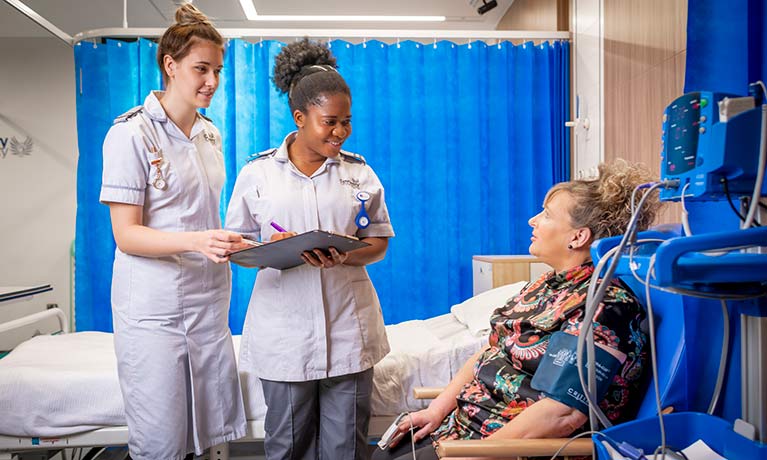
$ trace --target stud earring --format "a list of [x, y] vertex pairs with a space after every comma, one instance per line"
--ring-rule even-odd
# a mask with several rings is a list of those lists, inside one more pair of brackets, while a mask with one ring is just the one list
[[573, 248], [572, 244], [569, 244], [568, 247], [568, 249], [572, 250]]

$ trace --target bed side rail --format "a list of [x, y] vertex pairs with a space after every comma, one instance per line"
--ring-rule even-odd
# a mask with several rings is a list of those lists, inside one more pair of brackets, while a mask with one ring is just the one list
[[15, 348], [19, 344], [37, 335], [47, 335], [61, 332], [65, 333], [69, 332], [66, 316], [59, 308], [50, 308], [50, 309], [32, 314], [4, 323], [0, 324], [0, 351], [9, 351]]

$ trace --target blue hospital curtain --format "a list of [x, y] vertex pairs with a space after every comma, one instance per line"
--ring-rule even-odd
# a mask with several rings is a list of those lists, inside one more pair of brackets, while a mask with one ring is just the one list
[[[391, 239], [386, 259], [368, 268], [379, 295], [387, 324], [444, 314], [450, 306], [472, 296], [471, 257], [478, 254], [527, 254], [530, 234], [527, 219], [538, 212], [548, 187], [570, 177], [570, 145], [564, 122], [569, 116], [569, 42], [488, 45], [479, 41], [462, 45], [444, 41], [426, 45], [408, 41], [390, 44], [371, 40], [357, 45], [334, 40], [329, 44], [352, 91], [353, 133], [344, 148], [363, 155], [382, 180], [396, 237]], [[141, 102], [149, 90], [161, 86], [151, 41], [126, 42], [107, 40], [105, 44], [79, 44], [75, 50], [78, 79], [78, 138], [80, 147], [76, 247], [76, 318], [78, 330], [112, 330], [109, 291], [114, 246], [107, 207], [98, 203], [101, 177], [101, 144], [113, 118]], [[270, 80], [274, 59], [283, 44], [279, 42], [231, 40], [227, 45], [219, 90], [206, 114], [213, 119], [223, 135], [227, 177], [221, 208], [223, 217], [237, 174], [251, 154], [277, 146], [294, 127], [285, 96], [278, 94]], [[234, 267], [230, 323], [233, 332], [240, 334], [256, 271]]]

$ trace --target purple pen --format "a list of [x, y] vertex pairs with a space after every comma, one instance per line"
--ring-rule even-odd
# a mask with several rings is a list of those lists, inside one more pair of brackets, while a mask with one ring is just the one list
[[270, 224], [273, 228], [279, 232], [285, 233], [288, 231], [286, 230], [278, 224], [273, 221]]

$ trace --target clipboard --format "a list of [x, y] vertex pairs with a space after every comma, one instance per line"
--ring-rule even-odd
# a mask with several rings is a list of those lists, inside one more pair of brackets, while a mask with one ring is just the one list
[[321, 230], [314, 230], [273, 242], [257, 243], [252, 247], [230, 254], [229, 260], [238, 265], [249, 268], [260, 267], [268, 267], [281, 270], [295, 267], [305, 263], [301, 256], [304, 251], [309, 251], [317, 248], [327, 252], [330, 247], [334, 247], [341, 252], [347, 252], [364, 247], [369, 246], [369, 244], [354, 237]]

